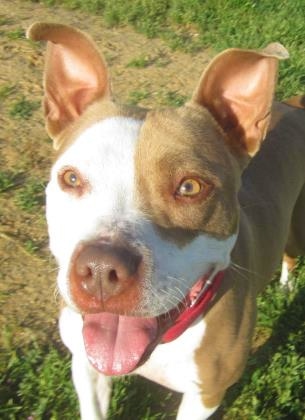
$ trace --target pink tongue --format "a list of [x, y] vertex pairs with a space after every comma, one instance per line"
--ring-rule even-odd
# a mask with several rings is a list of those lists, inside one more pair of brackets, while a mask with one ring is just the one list
[[136, 368], [150, 343], [157, 337], [157, 320], [154, 318], [141, 318], [121, 316], [108, 313], [100, 313], [98, 314], [88, 314], [84, 316], [83, 336], [88, 359], [97, 370], [106, 375], [121, 375], [129, 373]]

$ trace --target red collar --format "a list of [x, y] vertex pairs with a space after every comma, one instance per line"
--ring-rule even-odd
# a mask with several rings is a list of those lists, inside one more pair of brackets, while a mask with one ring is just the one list
[[167, 343], [174, 340], [180, 336], [198, 317], [204, 313], [207, 308], [208, 304], [212, 301], [220, 286], [225, 273], [225, 271], [220, 271], [213, 278], [210, 282], [205, 283], [203, 293], [199, 301], [194, 305], [184, 310], [178, 317], [173, 325], [163, 334], [162, 338], [161, 343]]

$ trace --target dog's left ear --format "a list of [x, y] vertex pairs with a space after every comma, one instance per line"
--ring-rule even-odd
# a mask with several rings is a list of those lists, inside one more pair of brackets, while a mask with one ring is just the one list
[[84, 33], [72, 27], [60, 24], [38, 22], [32, 25], [27, 32], [27, 37], [35, 41], [40, 40], [48, 41], [44, 77], [44, 108], [47, 131], [54, 141], [54, 148], [58, 147], [58, 138], [69, 125], [78, 118], [91, 103], [100, 98], [110, 96], [110, 84], [106, 65], [92, 40]]
[[262, 51], [233, 49], [227, 50], [217, 56], [211, 63], [203, 74], [198, 86], [193, 95], [192, 101], [208, 109], [227, 135], [234, 148], [241, 149], [251, 155], [255, 154], [265, 136], [269, 124], [270, 112], [277, 76], [278, 60], [288, 58], [288, 52], [281, 44], [275, 43], [269, 45]]

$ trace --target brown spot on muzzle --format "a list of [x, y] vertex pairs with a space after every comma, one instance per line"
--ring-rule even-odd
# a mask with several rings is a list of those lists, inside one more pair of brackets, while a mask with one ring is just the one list
[[81, 244], [73, 255], [70, 271], [70, 289], [73, 301], [80, 310], [85, 313], [92, 313], [104, 311], [125, 314], [132, 314], [139, 301], [140, 291], [142, 283], [143, 273], [143, 264], [141, 255], [133, 249], [124, 244], [117, 243], [105, 240], [99, 240]]

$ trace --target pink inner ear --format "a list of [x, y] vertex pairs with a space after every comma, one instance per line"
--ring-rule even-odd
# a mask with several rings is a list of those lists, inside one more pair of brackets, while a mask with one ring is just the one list
[[[55, 101], [54, 105], [58, 107], [58, 113], [52, 113], [53, 117], [63, 114], [68, 115], [74, 118], [81, 114], [87, 105], [95, 99], [100, 94], [104, 93], [106, 84], [105, 75], [102, 78], [100, 72], [95, 69], [89, 61], [86, 61], [84, 56], [80, 57], [74, 52], [60, 45], [55, 45], [50, 52], [46, 74], [46, 85], [47, 101], [48, 95]], [[53, 108], [51, 103], [49, 107]]]
[[234, 143], [240, 146], [249, 153], [253, 153], [258, 147], [264, 136], [268, 125], [268, 117], [273, 96], [277, 66], [277, 60], [273, 57], [269, 57], [255, 51], [229, 50], [216, 57], [203, 76], [198, 89], [193, 97], [195, 101], [209, 109], [216, 120]]
[[48, 130], [51, 136], [54, 137], [64, 130], [67, 125], [77, 119], [91, 103], [97, 99], [109, 95], [109, 87], [107, 70], [103, 60], [95, 48], [92, 42], [80, 33], [73, 33], [73, 36], [77, 36], [77, 40], [67, 35], [63, 40], [63, 44], [59, 43], [48, 42], [48, 46], [45, 73], [45, 112]]
[[93, 88], [98, 88], [100, 82], [102, 82], [103, 87], [105, 87], [105, 82], [104, 78], [101, 78], [99, 72], [93, 67], [90, 61], [90, 56], [85, 57], [84, 53], [80, 58], [76, 51], [72, 51], [62, 46], [58, 46], [54, 51], [54, 69], [56, 72], [56, 67], [58, 68], [59, 74], [64, 77], [63, 83], [69, 83], [73, 88], [73, 81], [75, 81], [76, 85], [80, 85], [89, 86]]

